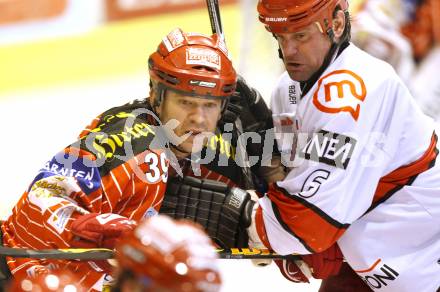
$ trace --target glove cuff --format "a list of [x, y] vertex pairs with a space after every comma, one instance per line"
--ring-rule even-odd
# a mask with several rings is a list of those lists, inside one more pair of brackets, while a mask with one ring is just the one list
[[[257, 200], [253, 207], [252, 216], [252, 220], [251, 224], [247, 230], [249, 238], [249, 248], [267, 249], [271, 249], [270, 244], [268, 240], [266, 230], [265, 230], [261, 207], [259, 205]], [[251, 195], [253, 200], [255, 197]]]
[[313, 278], [312, 272], [314, 271], [311, 268], [305, 261], [301, 260], [294, 260], [295, 265], [296, 265], [306, 278], [309, 279]]

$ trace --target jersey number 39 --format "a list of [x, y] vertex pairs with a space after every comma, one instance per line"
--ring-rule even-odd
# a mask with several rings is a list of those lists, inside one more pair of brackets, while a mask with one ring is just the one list
[[145, 156], [145, 163], [149, 165], [149, 170], [146, 174], [146, 178], [149, 183], [157, 183], [160, 179], [165, 183], [167, 182], [168, 176], [168, 162], [166, 158], [166, 156], [164, 152], [161, 153], [160, 156], [155, 153], [151, 152]]

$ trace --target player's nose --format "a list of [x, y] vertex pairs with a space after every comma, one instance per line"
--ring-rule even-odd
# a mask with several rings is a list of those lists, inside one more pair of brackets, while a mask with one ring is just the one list
[[191, 111], [188, 117], [191, 123], [201, 126], [203, 126], [206, 122], [207, 117], [206, 116], [206, 112], [204, 111], [202, 106], [195, 106]]

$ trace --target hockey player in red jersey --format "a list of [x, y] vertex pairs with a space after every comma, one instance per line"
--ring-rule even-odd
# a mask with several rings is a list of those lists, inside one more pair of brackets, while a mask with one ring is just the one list
[[[150, 97], [108, 110], [98, 117], [80, 134], [80, 139], [56, 155], [45, 164], [13, 209], [12, 215], [2, 224], [3, 244], [10, 247], [41, 249], [79, 247], [100, 247], [113, 248], [119, 238], [132, 231], [139, 220], [158, 214], [162, 202], [169, 175], [192, 175], [227, 185], [249, 186], [251, 178], [245, 169], [234, 163], [234, 156], [237, 152], [232, 139], [224, 139], [218, 127], [220, 119], [228, 114], [231, 120], [231, 113], [225, 108], [229, 97], [235, 93], [237, 78], [225, 46], [217, 34], [210, 37], [193, 33], [183, 33], [179, 28], [166, 36], [148, 60], [151, 84]], [[7, 257], [7, 264], [13, 276], [19, 279], [36, 276], [55, 269], [68, 269], [80, 276], [80, 283], [90, 290], [101, 290], [109, 265], [102, 262], [86, 262], [59, 260], [44, 260], [15, 258]], [[228, 232], [215, 232], [218, 242], [236, 243]], [[212, 151], [214, 158], [207, 162], [200, 162], [204, 157], [197, 153], [208, 153]], [[250, 91], [243, 82], [241, 88]], [[237, 235], [237, 230], [233, 230], [232, 236]], [[228, 131], [234, 133], [234, 125]], [[236, 118], [232, 112], [232, 122]], [[237, 215], [234, 220], [241, 220]]]
[[175, 221], [164, 215], [157, 215], [142, 222], [133, 232], [121, 239], [116, 247], [116, 258], [118, 266], [114, 275], [115, 283], [109, 291], [117, 292], [160, 291], [193, 292], [212, 292], [219, 291], [221, 286], [221, 279], [216, 259], [217, 255], [210, 240], [201, 227], [190, 221], [182, 220]]

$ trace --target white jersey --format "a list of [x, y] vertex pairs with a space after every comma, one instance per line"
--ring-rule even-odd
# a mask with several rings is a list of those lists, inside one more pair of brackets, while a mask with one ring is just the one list
[[259, 201], [263, 211], [262, 216], [269, 243], [274, 250], [281, 254], [299, 253], [304, 254], [323, 251], [337, 241], [348, 263], [371, 288], [383, 291], [435, 291], [440, 285], [440, 163], [436, 163], [437, 151], [437, 139], [434, 121], [422, 113], [390, 65], [371, 56], [350, 44], [324, 72], [309, 92], [302, 97], [299, 83], [291, 80], [286, 72], [282, 75], [272, 97], [271, 103], [278, 144], [283, 157], [283, 162], [292, 169], [285, 179], [270, 187], [266, 196]]

